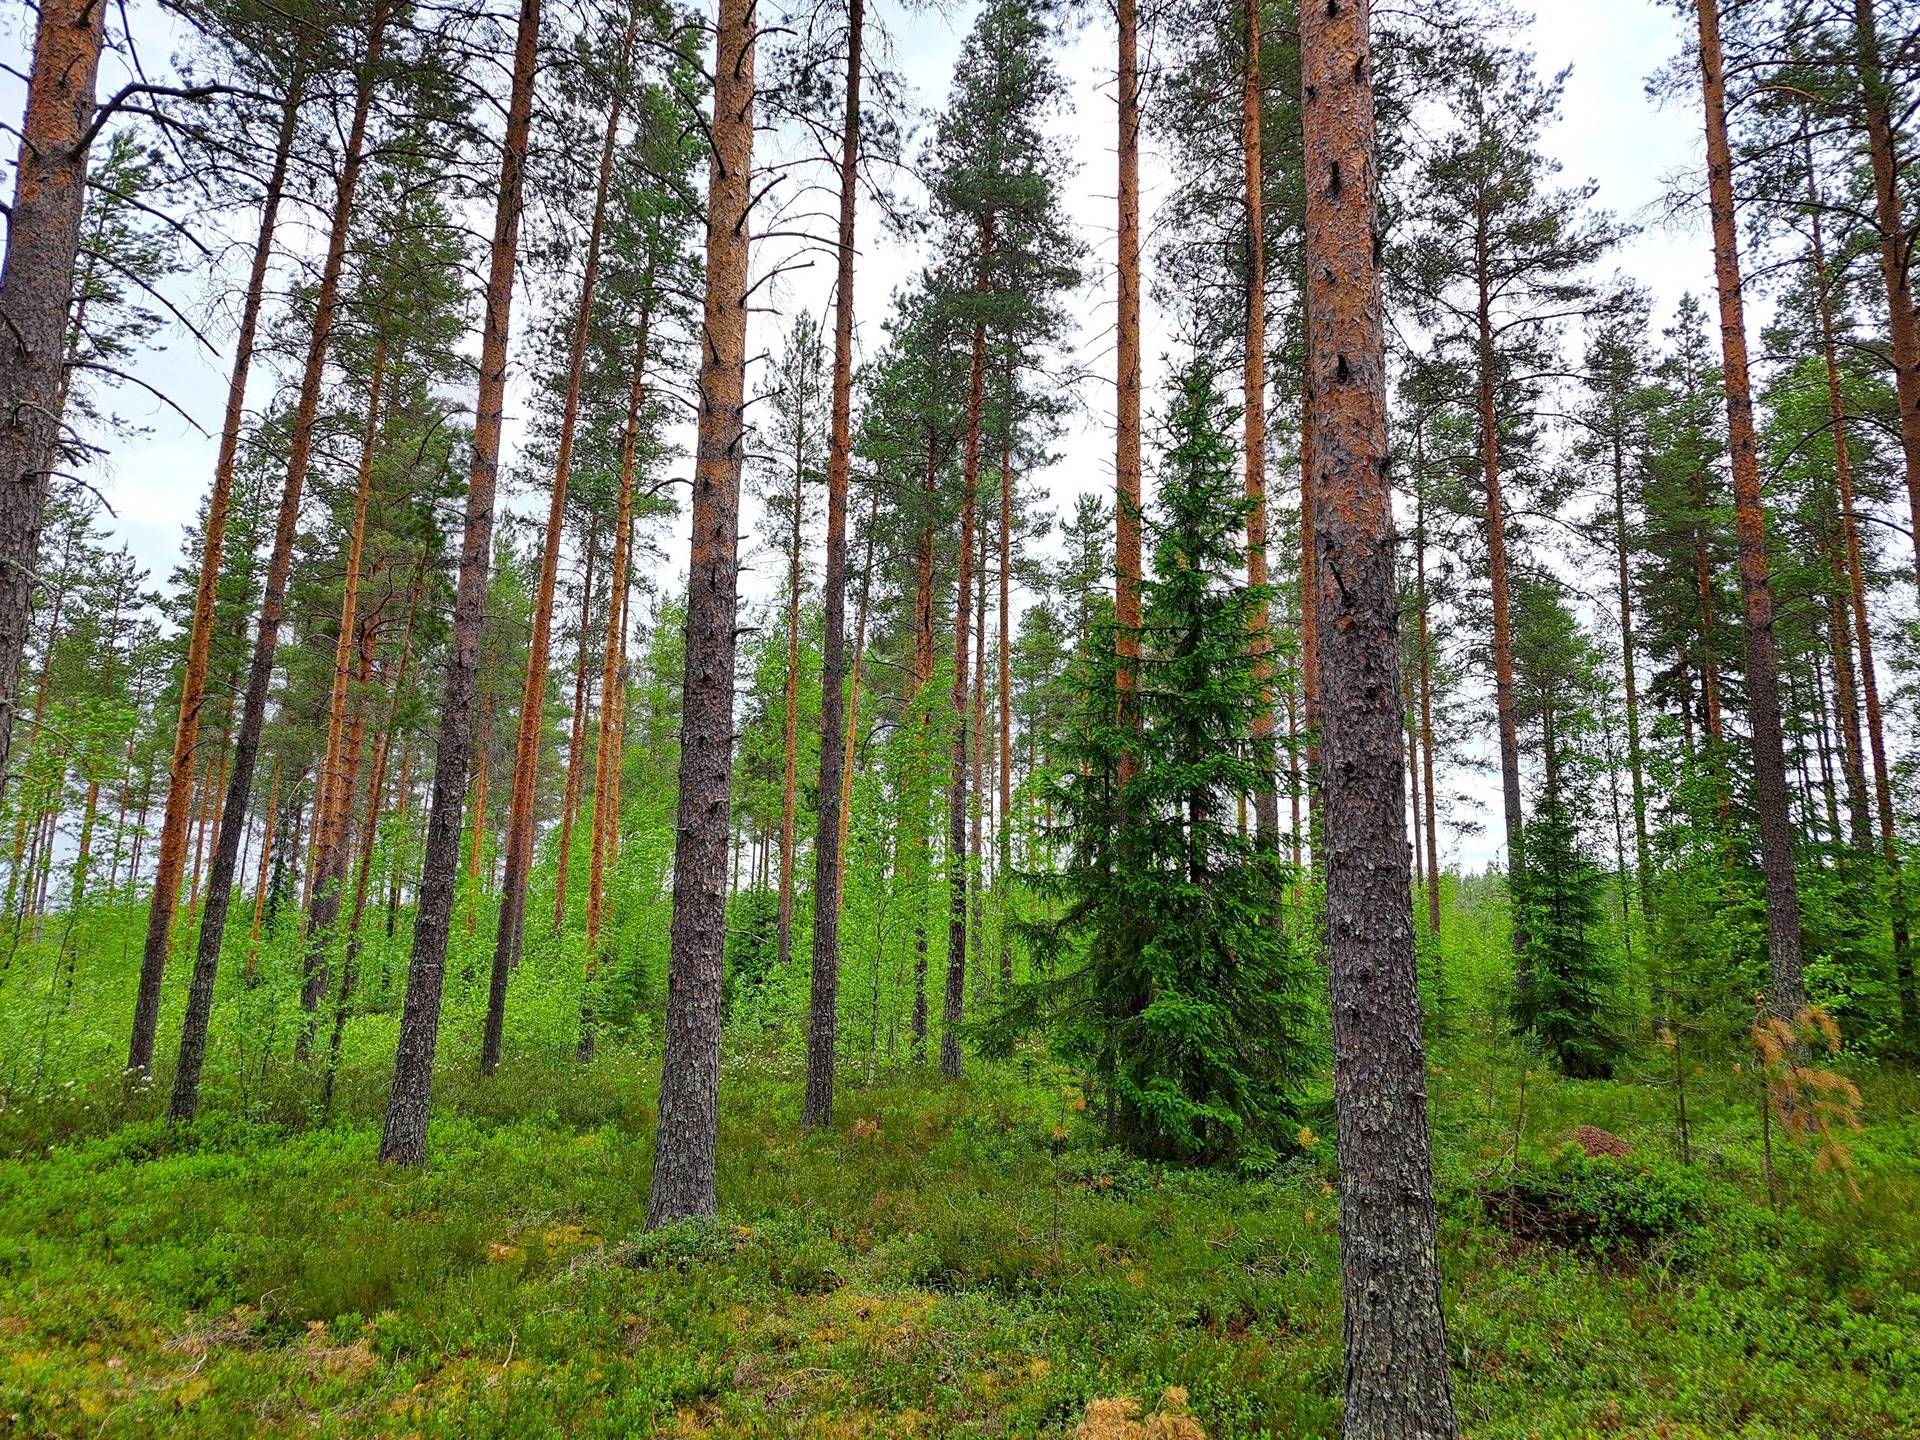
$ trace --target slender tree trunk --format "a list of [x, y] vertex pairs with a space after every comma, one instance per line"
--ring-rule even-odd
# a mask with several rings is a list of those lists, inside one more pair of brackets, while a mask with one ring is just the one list
[[1263, 98], [1260, 59], [1262, 41], [1261, 0], [1246, 0], [1241, 130], [1246, 220], [1247, 303], [1243, 355], [1243, 412], [1248, 586], [1257, 593], [1249, 643], [1258, 691], [1250, 735], [1260, 773], [1260, 786], [1253, 798], [1255, 835], [1263, 846], [1278, 845], [1277, 749], [1274, 743], [1276, 712], [1272, 683], [1272, 644], [1269, 596], [1268, 520], [1265, 477], [1266, 423], [1266, 260], [1264, 225]]
[[[1118, 65], [1117, 80], [1117, 208], [1115, 604], [1118, 716], [1123, 733], [1137, 732], [1140, 724], [1139, 673], [1142, 615], [1142, 514], [1140, 268], [1140, 197], [1138, 147], [1140, 125], [1137, 0], [1116, 0]], [[1119, 779], [1123, 788], [1135, 765], [1131, 753], [1121, 754]]]
[[1743, 597], [1755, 805], [1759, 825], [1764, 878], [1773, 1015], [1790, 1023], [1806, 1003], [1791, 817], [1786, 786], [1773, 606], [1766, 549], [1766, 518], [1761, 488], [1746, 347], [1745, 320], [1717, 0], [1697, 0], [1708, 160], [1709, 201], [1714, 237], [1741, 585]]
[[[465, 918], [465, 931], [471, 936], [476, 927], [479, 898], [486, 887], [483, 881], [483, 863], [487, 834], [488, 763], [493, 732], [492, 698], [489, 694], [482, 701], [476, 736], [477, 758], [474, 768], [471, 830], [468, 868], [469, 880], [469, 901]], [[490, 878], [490, 864], [484, 874]]]
[[1432, 703], [1432, 647], [1426, 571], [1425, 476], [1424, 454], [1420, 469], [1421, 481], [1416, 491], [1416, 578], [1418, 611], [1419, 723], [1423, 767], [1428, 881], [1427, 900], [1429, 925], [1434, 954], [1436, 987], [1444, 994], [1440, 922], [1439, 865]]
[[492, 542], [495, 496], [506, 383], [512, 295], [534, 94], [541, 0], [521, 0], [487, 283], [475, 425], [445, 689], [407, 987], [394, 1072], [379, 1154], [383, 1162], [421, 1165], [425, 1158], [432, 1078], [458, 860], [459, 835], [474, 734], [479, 655]]
[[1319, 604], [1326, 623], [1319, 628], [1327, 927], [1340, 1169], [1339, 1213], [1345, 1316], [1345, 1409], [1341, 1433], [1349, 1440], [1451, 1440], [1460, 1433], [1452, 1402], [1436, 1252], [1425, 1081], [1399, 751], [1397, 629], [1382, 302], [1377, 260], [1376, 167], [1367, 0], [1346, 0], [1301, 11], [1309, 370]]
[[480, 1062], [482, 1073], [491, 1074], [498, 1066], [508, 977], [519, 959], [523, 942], [527, 885], [531, 867], [548, 661], [559, 556], [564, 534], [565, 500], [574, 445], [608, 199], [624, 98], [625, 75], [639, 21], [639, 9], [631, 8], [619, 58], [620, 78], [609, 103], [579, 295], [569, 348], [569, 367], [552, 479], [541, 569], [536, 594], [518, 724], [506, 836], [505, 868]]
[[1624, 441], [1616, 432], [1612, 445], [1616, 564], [1628, 754], [1634, 808], [1637, 879], [1644, 922], [1652, 916], [1651, 888], [1652, 878], [1636, 664], [1636, 646], [1629, 557]]
[[1854, 0], [1856, 53], [1868, 152], [1873, 176], [1876, 224], [1889, 319], [1889, 338], [1898, 405], [1898, 425], [1915, 547], [1916, 576], [1920, 579], [1920, 328], [1912, 280], [1914, 232], [1907, 220], [1895, 147], [1892, 91], [1884, 73], [1873, 0]]
[[874, 547], [879, 495], [876, 488], [870, 507], [864, 550], [861, 594], [857, 612], [856, 630], [848, 686], [847, 715], [840, 776], [840, 803], [838, 817], [836, 884], [843, 889], [847, 840], [852, 799], [853, 767], [859, 724], [860, 681], [870, 607]]
[[1007, 378], [1009, 415], [1007, 436], [1003, 437], [1000, 494], [997, 681], [998, 699], [998, 859], [996, 889], [999, 895], [998, 936], [1000, 979], [1004, 990], [1013, 983], [1013, 953], [1007, 911], [1011, 903], [1012, 865], [1012, 674], [1011, 595], [1014, 579], [1012, 541], [1014, 520], [1012, 404], [1013, 378], [1010, 372]]
[[828, 506], [823, 588], [821, 751], [816, 837], [807, 1077], [801, 1115], [804, 1126], [829, 1126], [833, 1117], [840, 952], [839, 933], [854, 721], [844, 716], [857, 705], [859, 646], [856, 642], [852, 691], [847, 696], [845, 646], [846, 514], [851, 448], [851, 365], [864, 16], [864, 0], [849, 0], [845, 91], [839, 183], [834, 349], [828, 464]]
[[648, 1226], [714, 1214], [725, 909], [726, 842], [729, 824], [738, 603], [737, 574], [739, 488], [744, 452], [744, 408], [756, 27], [754, 0], [720, 0], [716, 28], [706, 248], [706, 284], [685, 651], [685, 673], [666, 1036]]
[[258, 948], [261, 937], [268, 896], [268, 881], [274, 853], [273, 843], [276, 826], [279, 820], [279, 800], [281, 769], [280, 757], [276, 756], [271, 776], [268, 801], [263, 818], [262, 848], [258, 864], [255, 900], [244, 967], [244, 978], [247, 989], [255, 985]]
[[216, 615], [218, 578], [222, 564], [236, 459], [244, 417], [246, 392], [277, 222], [304, 92], [304, 74], [297, 70], [284, 101], [272, 167], [263, 197], [251, 268], [239, 325], [212, 488], [207, 507], [180, 706], [175, 728], [156, 873], [150, 899], [143, 963], [165, 971], [191, 816], [194, 765]]
[[[964, 1015], [968, 907], [967, 806], [969, 759], [969, 630], [971, 618], [976, 515], [986, 357], [985, 321], [977, 319], [973, 326], [956, 580], [954, 674], [951, 694], [954, 729], [948, 802], [948, 846], [946, 858], [949, 884], [948, 946], [940, 1064], [944, 1076], [957, 1079], [963, 1069], [958, 1030]], [[991, 221], [982, 224], [980, 256], [990, 255], [995, 241]], [[984, 273], [978, 287], [985, 292]]]
[[789, 538], [787, 612], [787, 672], [784, 690], [783, 736], [782, 807], [779, 837], [779, 866], [776, 953], [779, 966], [784, 972], [790, 959], [794, 884], [795, 821], [796, 800], [803, 520], [804, 512], [804, 436], [797, 436], [792, 496], [792, 524]]
[[13, 200], [7, 215], [7, 245], [0, 271], [0, 598], [0, 784], [6, 773], [22, 663], [31, 628], [32, 594], [42, 524], [58, 448], [70, 303], [85, 200], [87, 157], [94, 117], [96, 79], [104, 39], [105, 5], [89, 0], [40, 0]]
[[[356, 194], [365, 158], [365, 139], [390, 13], [388, 0], [375, 0], [338, 182], [290, 442], [290, 450], [250, 668], [244, 694], [227, 800], [200, 929], [169, 1113], [174, 1122], [192, 1121], [196, 1113], [205, 1036], [241, 840], [244, 833], [290, 574], [302, 493], [309, 465]], [[164, 934], [156, 946], [151, 928], [142, 969], [128, 1069], [144, 1073], [150, 1068], [166, 948]]]
[[[1483, 199], [1476, 203], [1475, 254], [1477, 293], [1477, 398], [1492, 620], [1492, 654], [1495, 676], [1496, 710], [1510, 892], [1516, 895], [1524, 873], [1523, 815], [1511, 631], [1509, 577], [1507, 557], [1491, 304], [1494, 283], [1488, 247], [1490, 222]], [[1519, 965], [1517, 981], [1523, 989], [1530, 981], [1525, 955], [1527, 936], [1516, 908], [1512, 938]]]
[[361, 633], [359, 598], [364, 562], [366, 525], [379, 432], [380, 408], [386, 368], [385, 336], [375, 342], [332, 674], [327, 743], [316, 800], [316, 853], [313, 866], [314, 888], [308, 919], [301, 1005], [308, 1015], [296, 1041], [296, 1058], [305, 1060], [310, 1049], [320, 1001], [328, 985], [328, 957], [345, 879], [347, 818], [351, 810], [357, 753], [347, 762], [347, 717], [356, 646], [362, 650], [361, 678], [364, 683], [372, 659], [368, 636]]
[[564, 928], [573, 831], [584, 790], [586, 768], [584, 762], [585, 716], [590, 694], [588, 676], [589, 634], [594, 589], [593, 582], [598, 547], [596, 535], [588, 538], [577, 644], [574, 692], [569, 732], [568, 762], [560, 828], [555, 887], [553, 930], [557, 936]]
[[988, 794], [985, 783], [986, 735], [985, 724], [988, 532], [984, 517], [977, 530], [974, 642], [975, 646], [971, 703], [971, 789], [968, 867], [972, 920], [970, 949], [976, 960], [975, 991], [984, 994], [992, 972], [986, 967], [983, 906], [984, 814]]
[[[931, 681], [933, 670], [934, 500], [938, 461], [933, 435], [929, 433], [923, 488], [924, 519], [916, 555], [915, 640], [912, 700], [922, 695]], [[916, 1063], [924, 1061], [929, 1025], [927, 983], [930, 960], [926, 893], [930, 872], [932, 820], [925, 807], [915, 803], [912, 876], [918, 895], [915, 925], [915, 992], [911, 1032]], [[924, 703], [918, 716], [920, 745], [916, 766], [931, 763], [930, 717]]]
[[618, 712], [622, 691], [620, 668], [624, 640], [625, 598], [631, 558], [632, 509], [638, 429], [644, 396], [644, 379], [650, 328], [650, 310], [643, 309], [629, 390], [622, 453], [620, 484], [608, 604], [608, 617], [602, 654], [601, 705], [596, 749], [586, 925], [586, 964], [578, 1054], [582, 1062], [591, 1060], [595, 1049], [593, 999], [598, 972], [599, 941], [603, 913], [606, 869], [612, 857], [619, 771]]
[[[321, 887], [331, 913], [309, 916], [308, 949], [309, 983], [316, 992], [310, 1015], [297, 1041], [297, 1057], [305, 1059], [310, 1051], [317, 1022], [317, 1008], [329, 980], [328, 950], [320, 949], [316, 956], [316, 942], [326, 943], [337, 922], [345, 876], [347, 841], [366, 723], [365, 693], [357, 706], [344, 743], [333, 803], [338, 812], [327, 820], [331, 853]], [[324, 1094], [329, 1108], [346, 1011], [354, 984], [353, 967], [350, 962], [341, 966]], [[368, 621], [361, 626], [360, 657], [357, 675], [358, 687], [364, 692], [373, 677], [378, 628]], [[369, 795], [369, 823], [371, 827], [375, 801]], [[325, 919], [325, 931], [316, 930], [315, 919]]]
[[[1844, 554], [1835, 578], [1844, 585], [1853, 646], [1857, 648], [1860, 694], [1864, 709], [1882, 857], [1890, 880], [1889, 906], [1898, 999], [1903, 1030], [1911, 1036], [1920, 1024], [1920, 1004], [1916, 1003], [1912, 954], [1872, 638], [1867, 609], [1864, 569], [1856, 510], [1847, 407], [1837, 357], [1838, 350], [1813, 153], [1809, 145], [1806, 152], [1814, 275], [1831, 430], [1835, 452], [1836, 499]], [[1857, 733], [1850, 728], [1849, 789], [1850, 801], [1859, 760]], [[1837, 667], [1848, 652], [1847, 627], [1843, 622], [1833, 636]], [[1855, 812], [1864, 811], [1864, 802], [1855, 802]], [[1863, 828], [1856, 817], [1855, 832]]]

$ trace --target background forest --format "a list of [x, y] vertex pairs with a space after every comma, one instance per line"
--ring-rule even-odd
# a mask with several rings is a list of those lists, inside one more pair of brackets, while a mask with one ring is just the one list
[[[1655, 212], [1618, 213], [1556, 158], [1569, 80], [1535, 58], [1531, 17], [1494, 0], [1373, 8], [1361, 0], [989, 0], [942, 18], [965, 35], [943, 94], [908, 83], [918, 7], [735, 0], [453, 0], [38, 0], [3, 56], [23, 102], [0, 293], [0, 1077], [0, 1436], [194, 1434], [1894, 1437], [1920, 1435], [1920, 804], [1920, 309], [1920, 10], [1896, 0], [1668, 0], [1673, 53], [1643, 56], [1648, 106], [1702, 142]], [[213, 356], [223, 381], [207, 475], [128, 474], [157, 428], [198, 424], [168, 346]], [[143, 569], [113, 502], [127, 487], [193, 491], [178, 571]], [[1713, 284], [1673, 300], [1631, 270], [1652, 231], [1697, 239]]]

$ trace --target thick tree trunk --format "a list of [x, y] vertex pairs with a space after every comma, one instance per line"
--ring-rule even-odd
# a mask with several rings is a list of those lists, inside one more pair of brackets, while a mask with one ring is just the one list
[[272, 166], [262, 199], [260, 220], [239, 324], [211, 493], [207, 505], [180, 706], [175, 727], [156, 873], [150, 897], [143, 962], [164, 973], [183, 869], [192, 804], [193, 776], [216, 613], [217, 591], [250, 370], [278, 217], [304, 93], [304, 76], [295, 74], [284, 102]]
[[1862, 101], [1862, 114], [1874, 184], [1876, 224], [1889, 319], [1889, 337], [1898, 404], [1898, 423], [1915, 548], [1916, 577], [1920, 579], [1920, 319], [1916, 315], [1912, 273], [1914, 233], [1906, 218], [1892, 114], [1893, 102], [1883, 67], [1873, 0], [1854, 0], [1856, 57]]
[[1265, 590], [1269, 583], [1268, 522], [1265, 477], [1266, 423], [1266, 260], [1264, 226], [1263, 98], [1260, 62], [1262, 38], [1260, 0], [1246, 0], [1241, 130], [1246, 220], [1247, 303], [1243, 352], [1247, 581], [1257, 595], [1249, 644], [1259, 689], [1250, 733], [1261, 782], [1253, 797], [1255, 836], [1266, 847], [1278, 844], [1277, 750], [1275, 744], [1276, 712], [1272, 683], [1270, 604]]
[[625, 628], [625, 602], [631, 558], [632, 512], [638, 430], [645, 391], [644, 380], [650, 330], [650, 309], [642, 309], [624, 428], [620, 483], [601, 672], [601, 707], [596, 747], [586, 923], [586, 962], [578, 1056], [583, 1063], [592, 1059], [595, 1047], [593, 996], [597, 980], [606, 870], [613, 856], [620, 767], [619, 708], [624, 689], [620, 674]]
[[845, 602], [847, 559], [846, 512], [851, 456], [851, 362], [854, 304], [856, 222], [865, 0], [849, 0], [845, 89], [839, 183], [834, 348], [828, 464], [828, 504], [823, 585], [821, 764], [814, 859], [815, 870], [807, 1074], [802, 1114], [803, 1125], [828, 1126], [833, 1118], [840, 952], [839, 932], [854, 720], [846, 712], [857, 705], [859, 651], [856, 643], [853, 686], [846, 685]]
[[[365, 138], [390, 16], [388, 0], [375, 0], [346, 140], [291, 435], [288, 462], [237, 735], [222, 829], [218, 838], [199, 936], [169, 1114], [177, 1122], [191, 1121], [197, 1110], [197, 1089], [205, 1045], [205, 1031], [249, 805], [290, 574], [302, 494], [309, 467], [356, 194], [365, 159]], [[128, 1069], [145, 1073], [150, 1067], [166, 947], [164, 934], [156, 946], [151, 928], [143, 962]]]
[[1345, 1409], [1342, 1430], [1348, 1440], [1451, 1439], [1460, 1433], [1452, 1404], [1435, 1244], [1436, 1228], [1399, 749], [1398, 644], [1381, 289], [1377, 265], [1376, 168], [1367, 0], [1345, 0], [1301, 11], [1310, 385], [1308, 401], [1314, 453], [1314, 523], [1323, 624], [1319, 630], [1327, 928], [1340, 1170], [1340, 1225], [1345, 1318]]
[[516, 735], [515, 760], [507, 817], [505, 867], [480, 1062], [482, 1074], [492, 1074], [499, 1062], [508, 976], [519, 961], [523, 941], [527, 884], [531, 868], [548, 662], [559, 557], [564, 535], [565, 504], [583, 382], [602, 242], [625, 87], [625, 75], [639, 21], [639, 9], [631, 11], [619, 58], [620, 77], [609, 102], [579, 295], [569, 346], [569, 366], [550, 491], [550, 500]]
[[569, 731], [568, 760], [560, 826], [556, 874], [553, 931], [557, 936], [564, 927], [573, 834], [585, 783], [585, 717], [590, 694], [588, 675], [589, 634], [594, 591], [593, 581], [598, 549], [597, 536], [588, 536], [577, 641], [574, 690]]
[[511, 307], [534, 94], [541, 0], [521, 0], [487, 282], [474, 435], [446, 680], [407, 987], [393, 1077], [379, 1154], [382, 1162], [420, 1164], [425, 1160], [433, 1069], [470, 756], [474, 741], [478, 664], [492, 542], [495, 496], [506, 383]]
[[1790, 1023], [1806, 1004], [1791, 815], [1786, 785], [1773, 605], [1766, 547], [1766, 517], [1761, 487], [1749, 375], [1724, 72], [1719, 30], [1718, 0], [1697, 0], [1708, 160], [1709, 204], [1714, 238], [1740, 573], [1743, 604], [1754, 785], [1764, 878], [1773, 1015]]
[[40, 0], [14, 193], [7, 219], [7, 247], [0, 269], [0, 490], [0, 783], [4, 783], [24, 652], [28, 641], [40, 535], [59, 442], [69, 309], [84, 209], [87, 155], [94, 115], [96, 78], [104, 39], [105, 5], [89, 0]]
[[738, 606], [737, 573], [739, 487], [744, 453], [744, 386], [756, 27], [754, 0], [720, 0], [716, 28], [706, 248], [707, 268], [686, 634], [681, 757], [666, 1037], [648, 1224], [654, 1226], [714, 1213], [725, 908], [726, 845], [729, 823]]
[[[1142, 516], [1140, 266], [1139, 98], [1137, 0], [1116, 0], [1118, 65], [1117, 80], [1117, 209], [1115, 603], [1118, 717], [1123, 732], [1137, 731], [1140, 725], [1139, 686], [1142, 613]], [[1120, 779], [1123, 788], [1135, 763], [1130, 753], [1121, 754]]]

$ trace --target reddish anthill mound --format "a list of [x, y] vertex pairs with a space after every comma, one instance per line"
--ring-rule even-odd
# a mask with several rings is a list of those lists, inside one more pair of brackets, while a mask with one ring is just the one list
[[1597, 1127], [1583, 1124], [1577, 1127], [1573, 1134], [1573, 1138], [1590, 1158], [1606, 1157], [1623, 1160], [1632, 1154], [1632, 1146], [1618, 1136]]

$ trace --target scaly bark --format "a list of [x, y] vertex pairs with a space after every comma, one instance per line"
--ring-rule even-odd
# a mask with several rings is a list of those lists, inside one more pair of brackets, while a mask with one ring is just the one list
[[1338, 0], [1301, 11], [1310, 427], [1313, 443], [1319, 629], [1327, 932], [1338, 1132], [1345, 1355], [1344, 1436], [1349, 1440], [1451, 1440], [1460, 1433], [1451, 1397], [1435, 1240], [1436, 1229], [1399, 745], [1398, 646], [1381, 286], [1377, 261], [1377, 178], [1367, 0]]
[[487, 283], [474, 434], [446, 680], [407, 987], [393, 1077], [379, 1154], [383, 1163], [424, 1163], [434, 1060], [470, 756], [474, 740], [478, 665], [491, 547], [507, 367], [513, 285], [533, 103], [541, 0], [521, 0]]
[[729, 823], [738, 606], [737, 567], [740, 476], [744, 455], [744, 389], [755, 68], [755, 0], [718, 0], [706, 239], [706, 281], [686, 631], [681, 754], [665, 1048], [648, 1222], [650, 1227], [714, 1213], [727, 841]]
[[1771, 1008], [1774, 1015], [1791, 1023], [1806, 1003], [1791, 814], [1786, 784], [1773, 604], [1766, 547], [1766, 518], [1761, 487], [1749, 373], [1723, 58], [1719, 30], [1718, 0], [1697, 0], [1708, 162], [1709, 204], [1714, 242], [1744, 623], [1754, 785], [1767, 913]]
[[22, 662], [30, 631], [35, 564], [59, 441], [70, 303], [84, 208], [87, 154], [94, 117], [96, 80], [104, 38], [105, 5], [92, 0], [40, 0], [13, 199], [7, 214], [7, 246], [0, 268], [0, 783], [7, 770]]

